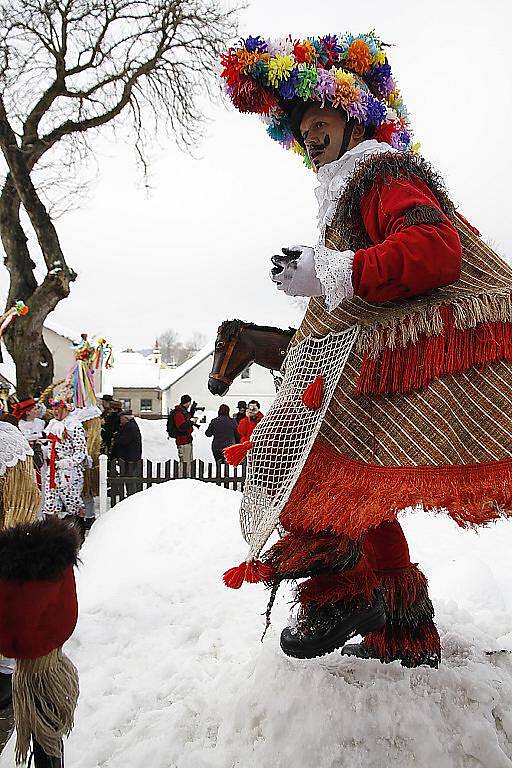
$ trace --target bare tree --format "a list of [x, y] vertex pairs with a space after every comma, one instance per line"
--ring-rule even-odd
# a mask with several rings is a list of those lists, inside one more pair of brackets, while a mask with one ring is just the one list
[[177, 353], [181, 348], [181, 344], [178, 332], [173, 329], [168, 329], [160, 334], [157, 339], [162, 357], [163, 361], [168, 364], [176, 364], [177, 357]]
[[196, 331], [194, 331], [189, 339], [186, 343], [186, 345], [191, 352], [194, 353], [202, 349], [205, 345], [207, 341], [207, 336], [203, 333]]
[[207, 338], [202, 332], [194, 331], [190, 339], [186, 341], [182, 341], [177, 331], [173, 329], [168, 329], [159, 335], [158, 340], [159, 347], [162, 355], [162, 360], [168, 364], [179, 365], [187, 360], [191, 357], [205, 345]]
[[[0, 146], [7, 168], [0, 199], [0, 231], [10, 282], [7, 306], [21, 298], [30, 308], [30, 313], [11, 327], [5, 337], [7, 347], [16, 362], [19, 396], [36, 393], [51, 382], [53, 371], [52, 357], [41, 336], [45, 317], [68, 295], [76, 274], [65, 260], [47, 197], [52, 186], [62, 190], [63, 175], [54, 171], [57, 162], [73, 174], [90, 152], [89, 139], [104, 126], [128, 126], [138, 155], [144, 163], [144, 141], [162, 122], [184, 147], [191, 145], [197, 138], [202, 115], [196, 98], [204, 88], [209, 93], [214, 79], [208, 79], [227, 39], [235, 34], [235, 9], [224, 10], [217, 0], [6, 0], [0, 10]], [[47, 271], [40, 284], [35, 276], [36, 256], [29, 251], [26, 219], [34, 232]], [[46, 174], [45, 166], [55, 172]]]

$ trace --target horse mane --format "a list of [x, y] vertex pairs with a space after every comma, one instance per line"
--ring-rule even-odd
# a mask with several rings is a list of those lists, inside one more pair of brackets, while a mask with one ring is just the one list
[[258, 330], [264, 332], [273, 332], [292, 336], [297, 330], [289, 326], [287, 330], [271, 326], [264, 326], [246, 322], [238, 319], [237, 319], [223, 321], [219, 327], [219, 333], [227, 342], [239, 334], [242, 327]]

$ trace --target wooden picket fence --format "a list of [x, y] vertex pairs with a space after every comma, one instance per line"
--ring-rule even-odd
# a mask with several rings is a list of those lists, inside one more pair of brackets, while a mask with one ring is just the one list
[[227, 464], [206, 463], [197, 459], [189, 464], [182, 465], [176, 460], [170, 459], [164, 462], [156, 462], [146, 459], [136, 462], [128, 462], [118, 459], [111, 459], [107, 461], [106, 482], [106, 494], [111, 507], [131, 494], [150, 487], [156, 484], [178, 479], [193, 479], [209, 483], [214, 483], [225, 488], [236, 490], [243, 490], [246, 474], [246, 463], [237, 467], [233, 467]]

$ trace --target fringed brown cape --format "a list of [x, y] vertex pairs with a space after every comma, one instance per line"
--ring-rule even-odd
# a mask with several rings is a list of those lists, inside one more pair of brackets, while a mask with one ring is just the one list
[[[411, 299], [377, 304], [354, 297], [329, 314], [322, 298], [313, 298], [292, 344], [310, 335], [319, 337], [360, 324], [360, 337], [348, 361], [326, 415], [317, 441], [282, 515], [283, 524], [332, 527], [356, 538], [365, 530], [395, 516], [399, 510], [414, 504], [430, 509], [445, 509], [460, 525], [483, 524], [512, 509], [512, 270], [455, 211], [440, 179], [423, 159], [399, 153], [375, 155], [359, 165], [342, 195], [333, 224], [326, 234], [326, 246], [339, 250], [367, 248], [372, 245], [363, 223], [360, 201], [376, 182], [386, 183], [399, 178], [419, 178], [434, 194], [443, 212], [456, 227], [462, 244], [462, 271], [458, 282]], [[406, 214], [404, 226], [435, 222], [441, 213], [433, 206], [419, 206]]]

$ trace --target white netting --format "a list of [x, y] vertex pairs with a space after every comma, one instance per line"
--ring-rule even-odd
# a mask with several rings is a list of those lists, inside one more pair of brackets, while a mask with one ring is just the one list
[[[328, 335], [319, 339], [308, 337], [294, 347], [287, 355], [283, 382], [269, 411], [253, 432], [251, 439], [254, 444], [248, 455], [247, 472], [240, 514], [242, 534], [250, 546], [248, 558], [257, 558], [278, 522], [280, 514], [306, 461], [359, 330], [359, 326], [354, 326], [340, 333]], [[320, 408], [313, 410], [305, 406], [302, 401], [303, 392], [319, 376], [323, 376], [323, 396]]]

